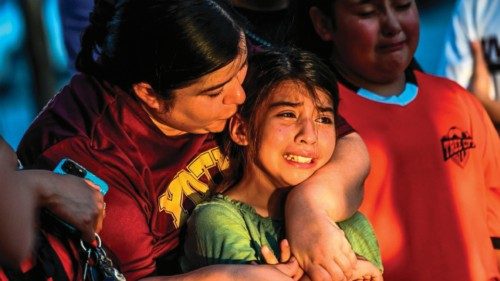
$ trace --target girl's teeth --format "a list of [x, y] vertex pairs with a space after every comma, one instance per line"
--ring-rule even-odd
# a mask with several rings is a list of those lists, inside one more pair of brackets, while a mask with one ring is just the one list
[[313, 158], [306, 157], [295, 155], [284, 155], [284, 157], [286, 160], [295, 162], [300, 163], [311, 163], [312, 159]]

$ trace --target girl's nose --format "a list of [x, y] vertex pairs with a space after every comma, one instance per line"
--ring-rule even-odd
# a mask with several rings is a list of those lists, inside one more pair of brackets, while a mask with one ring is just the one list
[[316, 127], [314, 121], [315, 120], [303, 120], [300, 124], [299, 130], [298, 133], [296, 137], [296, 141], [300, 143], [311, 144], [315, 144], [317, 140], [317, 134]]

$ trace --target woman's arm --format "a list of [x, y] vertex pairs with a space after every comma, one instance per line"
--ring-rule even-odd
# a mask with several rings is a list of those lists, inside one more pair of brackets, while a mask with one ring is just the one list
[[267, 265], [254, 265], [226, 264], [224, 265], [214, 265], [203, 267], [193, 271], [179, 275], [171, 276], [160, 276], [141, 279], [143, 281], [253, 281], [257, 280], [268, 281], [293, 281], [293, 279], [284, 275], [284, 274], [277, 269]]
[[356, 133], [351, 133], [339, 139], [331, 161], [319, 170], [310, 178], [300, 185], [296, 187], [289, 193], [285, 209], [287, 232], [293, 255], [297, 258], [301, 266], [312, 280], [321, 280], [330, 278], [342, 280], [341, 277], [350, 277], [356, 262], [356, 257], [345, 237], [343, 232], [334, 222], [343, 220], [351, 216], [357, 210], [361, 203], [363, 195], [363, 183], [369, 171], [369, 159], [368, 152], [360, 136]]
[[[367, 148], [358, 133], [351, 133], [339, 139], [338, 139], [332, 159], [324, 166], [318, 170], [315, 174], [298, 186], [292, 191], [294, 197], [289, 199], [289, 203], [293, 203], [294, 198], [301, 201], [309, 199], [311, 201], [309, 206], [315, 209], [319, 208], [324, 209], [332, 221], [342, 221], [353, 215], [358, 209], [361, 204], [364, 190], [363, 184], [370, 170], [370, 162]], [[298, 194], [302, 198], [296, 198]]]
[[59, 217], [80, 229], [90, 229], [82, 234], [90, 241], [94, 238], [94, 232], [98, 230], [102, 217], [102, 197], [98, 191], [90, 188], [83, 179], [68, 175], [57, 175], [49, 171], [35, 170], [17, 170], [17, 157], [11, 147], [0, 137], [0, 172], [2, 200], [0, 200], [0, 254], [1, 263], [13, 266], [19, 264], [31, 251], [33, 245], [36, 213], [39, 207], [48, 207]]

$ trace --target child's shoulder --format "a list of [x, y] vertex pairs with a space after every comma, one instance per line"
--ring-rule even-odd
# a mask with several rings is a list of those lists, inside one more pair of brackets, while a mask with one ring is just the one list
[[221, 194], [217, 194], [210, 197], [205, 201], [197, 205], [193, 211], [193, 215], [199, 215], [200, 213], [204, 213], [233, 212], [237, 212], [237, 206], [231, 202], [231, 198]]
[[446, 78], [425, 73], [418, 71], [414, 71], [420, 89], [421, 89], [425, 92], [435, 93], [439, 93], [440, 97], [444, 97], [447, 92], [449, 97], [455, 101], [466, 105], [473, 105], [473, 107], [477, 109], [482, 107], [478, 100], [474, 97], [475, 96], [456, 82]]
[[236, 219], [241, 217], [241, 213], [238, 205], [228, 197], [224, 195], [220, 194], [216, 194], [208, 199], [208, 200], [197, 205], [190, 216], [190, 220], [201, 221], [207, 221]]
[[248, 230], [246, 222], [248, 219], [247, 213], [239, 206], [240, 202], [231, 200], [229, 197], [222, 195], [216, 195], [205, 202], [199, 204], [194, 210], [188, 220], [187, 224], [188, 232], [195, 233], [205, 233], [204, 236], [233, 236], [248, 237]]
[[444, 88], [457, 93], [467, 93], [467, 90], [454, 81], [444, 77], [437, 76], [432, 74], [426, 73], [416, 70], [413, 71], [419, 85], [419, 89], [421, 87], [439, 88], [443, 89]]

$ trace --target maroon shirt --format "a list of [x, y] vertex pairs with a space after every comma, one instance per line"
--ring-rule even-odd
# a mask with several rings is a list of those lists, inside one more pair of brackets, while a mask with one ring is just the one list
[[155, 270], [155, 259], [165, 254], [177, 246], [180, 226], [184, 223], [187, 215], [202, 198], [214, 176], [219, 173], [222, 163], [220, 154], [211, 134], [205, 135], [188, 134], [178, 137], [167, 137], [154, 125], [147, 114], [132, 96], [118, 88], [84, 75], [77, 75], [48, 105], [36, 119], [22, 140], [18, 150], [19, 157], [26, 167], [53, 169], [60, 159], [68, 157], [81, 164], [108, 183], [109, 191], [105, 197], [107, 206], [103, 229], [101, 235], [103, 241], [119, 258], [122, 270], [131, 281], [152, 274]]

